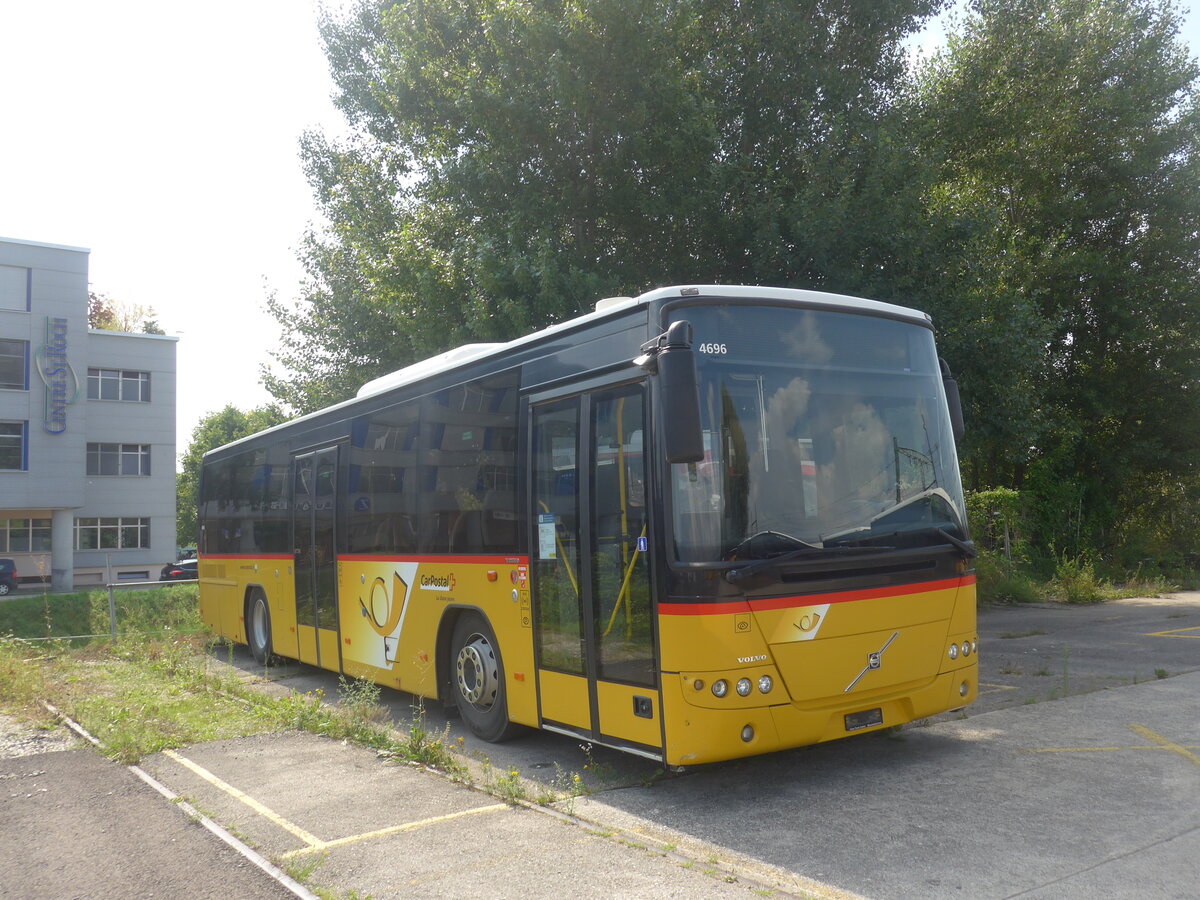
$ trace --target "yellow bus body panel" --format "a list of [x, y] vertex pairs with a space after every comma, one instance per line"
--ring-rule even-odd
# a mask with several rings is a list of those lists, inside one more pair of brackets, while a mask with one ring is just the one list
[[[461, 615], [463, 611], [478, 610], [487, 620], [495, 634], [505, 674], [509, 720], [523, 724], [537, 725], [537, 701], [533, 656], [532, 623], [527, 582], [517, 578], [525, 563], [507, 558], [429, 557], [415, 559], [345, 556], [338, 561], [339, 602], [343, 667], [353, 677], [362, 677], [427, 698], [439, 698], [437, 671], [438, 636], [445, 617]], [[452, 678], [454, 660], [448, 660]]]
[[587, 677], [548, 670], [539, 670], [538, 677], [542, 703], [542, 715], [545, 720], [580, 729], [587, 730], [591, 728], [590, 704]]
[[[949, 658], [949, 644], [976, 646], [974, 577], [970, 576], [904, 587], [718, 604], [666, 604], [659, 625], [663, 649], [663, 700], [667, 739], [665, 761], [673, 766], [710, 762], [841, 738], [850, 734], [885, 728], [967, 705], [978, 695], [977, 660], [973, 652]], [[735, 686], [744, 679], [752, 685], [748, 696], [739, 696]], [[711, 688], [724, 680], [727, 690], [718, 698]], [[759, 687], [764, 675], [771, 680], [766, 694]]]

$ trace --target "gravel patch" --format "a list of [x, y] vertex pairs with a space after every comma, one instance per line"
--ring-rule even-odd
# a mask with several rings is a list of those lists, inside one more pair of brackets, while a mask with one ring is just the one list
[[26, 723], [0, 712], [0, 759], [10, 759], [42, 753], [69, 750], [79, 746], [79, 742], [68, 729], [60, 725], [55, 725], [48, 729]]

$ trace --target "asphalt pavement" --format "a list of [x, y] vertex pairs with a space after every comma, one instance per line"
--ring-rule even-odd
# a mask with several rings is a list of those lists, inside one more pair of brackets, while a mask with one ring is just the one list
[[[579, 773], [593, 793], [550, 806], [512, 805], [426, 770], [393, 764], [362, 748], [296, 732], [190, 746], [144, 759], [137, 773], [79, 748], [0, 761], [0, 897], [296, 897], [317, 889], [335, 897], [620, 897], [1125, 898], [1197, 898], [1200, 880], [1200, 593], [1149, 601], [1125, 601], [1093, 607], [1006, 607], [981, 611], [981, 699], [969, 711], [893, 731], [673, 774], [644, 761], [541, 732], [504, 745], [463, 744], [476, 782], [512, 772], [548, 783]], [[336, 677], [294, 665], [272, 672], [263, 689], [336, 690]], [[388, 696], [399, 727], [412, 716], [411, 698]], [[272, 880], [270, 868], [290, 872], [308, 887]], [[430, 709], [427, 727], [459, 729]], [[253, 848], [265, 866], [233, 851], [237, 843]], [[253, 665], [236, 653], [232, 663], [257, 678]]]

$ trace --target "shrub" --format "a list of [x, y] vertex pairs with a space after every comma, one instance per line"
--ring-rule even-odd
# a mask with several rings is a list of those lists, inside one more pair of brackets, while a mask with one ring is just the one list
[[1018, 563], [1005, 557], [1002, 552], [985, 550], [981, 550], [975, 562], [978, 596], [982, 602], [1015, 604], [1036, 602], [1042, 599], [1041, 593], [1037, 584], [1033, 579], [1022, 571]]

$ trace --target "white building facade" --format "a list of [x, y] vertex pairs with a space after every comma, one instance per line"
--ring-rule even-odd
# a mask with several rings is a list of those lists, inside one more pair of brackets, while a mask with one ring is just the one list
[[176, 337], [88, 330], [88, 250], [0, 237], [0, 557], [14, 559], [21, 584], [50, 582], [55, 590], [101, 585], [107, 581], [155, 579], [161, 566], [175, 559], [176, 476], [175, 471]]

